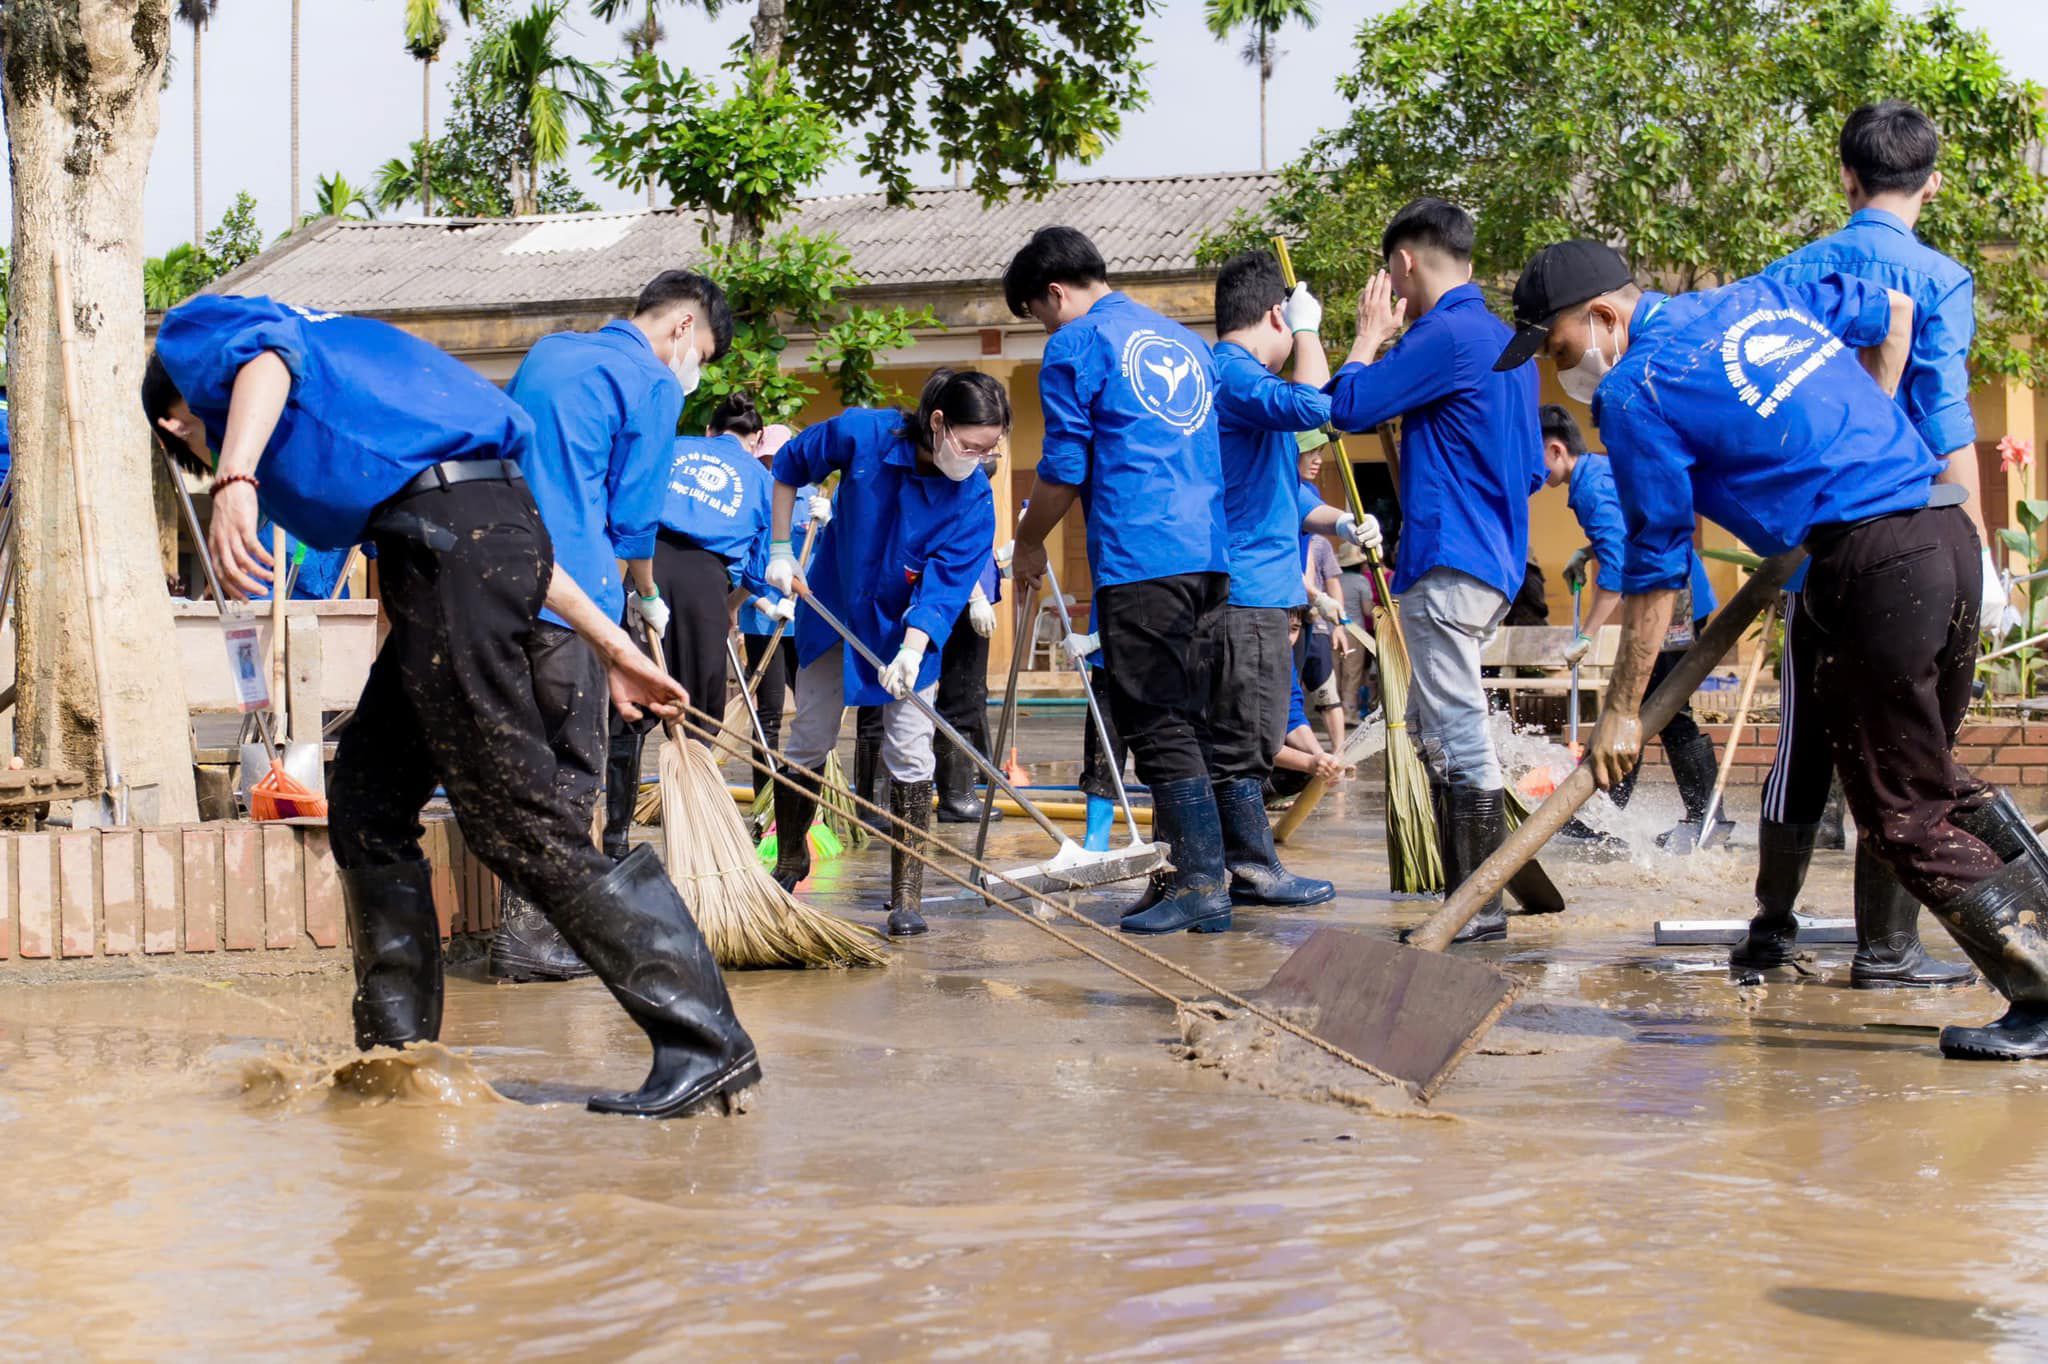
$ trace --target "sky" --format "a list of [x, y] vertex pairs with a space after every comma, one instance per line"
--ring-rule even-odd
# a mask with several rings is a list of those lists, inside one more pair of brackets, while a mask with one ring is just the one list
[[[401, 46], [403, 0], [301, 0], [302, 196], [309, 207], [316, 175], [338, 171], [366, 186], [381, 162], [400, 154], [421, 131], [420, 67]], [[1097, 162], [1073, 175], [1159, 175], [1251, 169], [1259, 164], [1256, 73], [1205, 29], [1201, 0], [1169, 0], [1148, 25], [1150, 105], [1125, 117], [1125, 131]], [[204, 221], [210, 228], [243, 188], [254, 194], [266, 238], [282, 230], [289, 218], [289, 0], [223, 0], [204, 46]], [[1322, 0], [1319, 28], [1286, 30], [1271, 92], [1271, 161], [1276, 167], [1300, 152], [1317, 130], [1340, 123], [1347, 109], [1333, 82], [1354, 59], [1352, 37], [1360, 20], [1393, 7], [1393, 0]], [[174, 24], [175, 74], [162, 96], [160, 131], [144, 199], [146, 251], [154, 255], [192, 235], [192, 74], [190, 29]], [[2040, 0], [1962, 0], [1964, 18], [1989, 32], [2011, 71], [2048, 85], [2048, 4]], [[754, 7], [740, 0], [717, 19], [665, 5], [663, 56], [674, 64], [715, 71]], [[579, 0], [572, 4], [573, 50], [594, 62], [623, 54], [619, 32], [600, 25]], [[436, 125], [448, 106], [447, 88], [470, 36], [459, 24], [434, 73]], [[848, 160], [826, 175], [817, 192], [842, 194], [871, 188]], [[625, 208], [644, 203], [644, 196], [616, 189], [578, 173], [586, 191], [603, 206]], [[919, 184], [951, 184], [951, 174], [931, 158], [912, 168]]]

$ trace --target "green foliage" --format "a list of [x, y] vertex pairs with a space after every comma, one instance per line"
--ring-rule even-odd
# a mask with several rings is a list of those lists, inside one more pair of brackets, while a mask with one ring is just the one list
[[[1944, 186], [1920, 222], [1921, 235], [1977, 274], [1976, 370], [2035, 382], [2039, 361], [2027, 346], [2048, 331], [2048, 183], [2027, 164], [2028, 147], [2048, 138], [2041, 89], [2006, 73], [1983, 33], [1966, 27], [1947, 3], [1913, 14], [1886, 0], [1613, 0], [1592, 8], [1567, 0], [1414, 0], [1357, 29], [1358, 67], [1340, 83], [1353, 112], [1288, 170], [1271, 219], [1301, 245], [1294, 254], [1300, 273], [1333, 299], [1348, 297], [1379, 265], [1378, 233], [1397, 206], [1421, 194], [1440, 194], [1471, 209], [1479, 225], [1476, 273], [1489, 286], [1511, 281], [1536, 247], [1577, 234], [1615, 242], [1642, 276], [1685, 289], [1751, 273], [1844, 220], [1834, 145], [1842, 121], [1856, 105], [1880, 96], [1911, 100], [1942, 128]], [[1270, 224], [1245, 222], [1206, 249], [1211, 259], [1259, 238]], [[1332, 308], [1333, 342], [1350, 330], [1349, 307]]]
[[448, 35], [448, 30], [440, 8], [439, 0], [406, 0], [404, 19], [404, 44], [407, 52], [417, 60], [430, 63], [437, 59]]
[[597, 68], [564, 50], [562, 44], [568, 0], [539, 0], [523, 17], [489, 25], [475, 47], [475, 59], [488, 78], [486, 96], [509, 110], [520, 145], [514, 184], [515, 212], [537, 213], [541, 169], [563, 161], [572, 143], [569, 127], [570, 114], [578, 112], [594, 123], [603, 113], [609, 102], [609, 82]]
[[235, 202], [207, 234], [203, 248], [196, 248], [190, 243], [179, 243], [160, 256], [145, 259], [143, 270], [145, 306], [153, 310], [172, 307], [252, 258], [263, 249], [262, 233], [255, 222], [257, 203], [247, 191], [237, 193]]
[[143, 268], [144, 305], [152, 310], [172, 307], [198, 291], [211, 278], [206, 275], [203, 255], [189, 243], [179, 243], [160, 257], [146, 258]]
[[1239, 54], [1247, 65], [1258, 68], [1263, 79], [1271, 76], [1275, 53], [1273, 42], [1279, 31], [1290, 22], [1298, 22], [1308, 29], [1316, 26], [1319, 16], [1314, 0], [1204, 0], [1205, 23], [1214, 36], [1222, 40], [1243, 29], [1247, 39]]
[[317, 176], [314, 210], [305, 215], [301, 222], [309, 222], [328, 217], [351, 219], [375, 218], [375, 210], [363, 187], [352, 185], [340, 171], [330, 175]]
[[[1987, 662], [1978, 662], [1977, 672], [1993, 695], [2028, 697], [2039, 695], [2044, 675], [2048, 675], [2048, 652], [2032, 643]], [[2048, 550], [2042, 549], [2042, 529], [2048, 525], [2048, 500], [2026, 499], [2015, 504], [2021, 529], [2002, 528], [1994, 534], [1999, 546], [2022, 561], [2026, 575], [2048, 570]], [[1984, 637], [1983, 653], [2012, 646], [2048, 630], [2048, 579], [2037, 578], [2024, 584], [2026, 599], [2022, 620], [2007, 629], [2002, 622], [1981, 621]]]
[[207, 282], [240, 267], [264, 249], [262, 233], [255, 220], [256, 200], [246, 190], [237, 194], [234, 204], [224, 213], [219, 223], [206, 234], [203, 253], [208, 271]]

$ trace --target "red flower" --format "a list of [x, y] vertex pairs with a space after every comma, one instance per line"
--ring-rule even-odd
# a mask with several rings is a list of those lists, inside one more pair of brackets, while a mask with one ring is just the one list
[[2031, 440], [2008, 435], [2000, 440], [1997, 446], [2001, 459], [2001, 469], [2007, 472], [2030, 469], [2033, 459], [2033, 444]]

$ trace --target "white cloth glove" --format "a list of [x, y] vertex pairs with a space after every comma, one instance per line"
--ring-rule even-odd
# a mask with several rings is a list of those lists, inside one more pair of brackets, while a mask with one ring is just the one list
[[906, 641], [896, 656], [883, 670], [879, 679], [885, 690], [894, 698], [901, 700], [915, 690], [924, 652], [923, 646]]
[[1080, 634], [1070, 633], [1064, 638], [1063, 647], [1069, 659], [1078, 667], [1085, 667], [1087, 659], [1101, 647], [1099, 633]]
[[2002, 582], [1993, 555], [1988, 547], [1982, 550], [1982, 571], [1983, 577], [1980, 610], [1980, 629], [1996, 634], [2002, 633], [2004, 620], [2010, 602], [2010, 589]]
[[1576, 636], [1564, 652], [1563, 657], [1564, 664], [1568, 667], [1578, 667], [1591, 649], [1592, 641], [1588, 636], [1581, 634]]
[[792, 621], [795, 612], [796, 602], [788, 596], [772, 601], [766, 597], [756, 598], [756, 606], [767, 619], [782, 622]]
[[1344, 616], [1342, 603], [1335, 597], [1325, 593], [1316, 593], [1313, 602], [1314, 611], [1333, 624], [1341, 623]]
[[830, 521], [833, 515], [831, 498], [819, 492], [808, 499], [808, 509], [811, 522], [821, 531]]
[[796, 569], [795, 557], [788, 541], [776, 541], [771, 544], [770, 554], [765, 573], [765, 581], [780, 594], [786, 597], [792, 593]]
[[1306, 283], [1298, 283], [1283, 306], [1283, 319], [1291, 333], [1310, 332], [1319, 332], [1323, 313], [1323, 305], [1310, 293]]
[[652, 635], [659, 638], [664, 636], [671, 617], [670, 609], [657, 591], [653, 596], [642, 596], [636, 592], [630, 594], [632, 603]]
[[1382, 547], [1383, 539], [1381, 528], [1375, 516], [1367, 515], [1360, 521], [1348, 513], [1342, 513], [1339, 518], [1335, 528], [1338, 534], [1349, 539], [1357, 548], [1369, 554], [1377, 554]]
[[993, 608], [978, 583], [971, 594], [968, 608], [970, 624], [976, 634], [983, 638], [991, 637], [998, 622]]
[[1583, 587], [1586, 577], [1587, 566], [1593, 556], [1590, 545], [1579, 549], [1568, 560], [1563, 571], [1564, 580], [1569, 588], [1578, 589]]

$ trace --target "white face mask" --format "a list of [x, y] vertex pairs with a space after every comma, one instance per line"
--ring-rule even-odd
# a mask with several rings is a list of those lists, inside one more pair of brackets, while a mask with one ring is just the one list
[[[1589, 405], [1599, 384], [1612, 367], [1613, 360], [1596, 344], [1590, 344], [1578, 364], [1569, 369], [1560, 371], [1558, 378], [1565, 393], [1576, 402]], [[1589, 330], [1597, 324], [1597, 320], [1589, 319]]]
[[701, 356], [694, 339], [694, 322], [677, 343], [668, 366], [681, 385], [686, 398], [695, 392], [701, 378]]
[[981, 459], [959, 452], [949, 433], [938, 441], [934, 450], [934, 462], [939, 471], [952, 482], [964, 481], [981, 466]]

